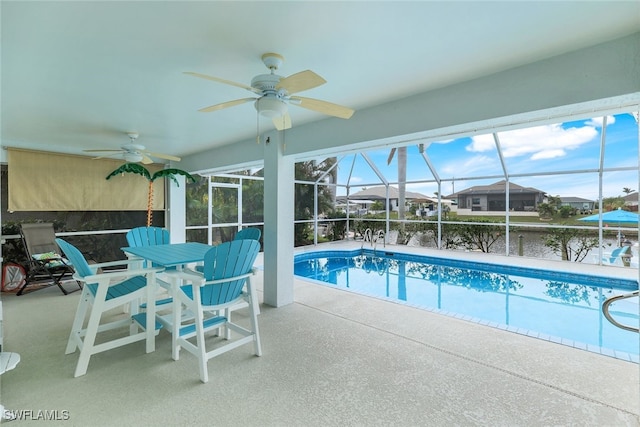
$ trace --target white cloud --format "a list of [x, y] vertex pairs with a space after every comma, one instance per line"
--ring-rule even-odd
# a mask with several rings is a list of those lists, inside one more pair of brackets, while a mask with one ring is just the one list
[[[592, 126], [598, 128], [602, 128], [603, 122], [603, 118], [601, 117], [595, 117], [585, 123], [588, 126]], [[607, 116], [607, 126], [611, 125], [615, 123], [615, 116]]]
[[442, 167], [440, 173], [441, 177], [462, 176], [471, 176], [479, 174], [498, 174], [502, 173], [502, 170], [498, 160], [497, 156], [493, 157], [484, 155], [474, 155], [473, 157], [464, 159], [464, 162], [459, 161], [462, 159], [453, 159], [447, 164]]
[[566, 151], [561, 149], [557, 149], [555, 150], [547, 150], [536, 153], [531, 156], [531, 160], [549, 159], [553, 158], [562, 157], [566, 155]]
[[[566, 155], [568, 151], [576, 149], [597, 137], [598, 133], [594, 122], [591, 126], [575, 127], [566, 129], [557, 124], [529, 128], [499, 133], [498, 137], [505, 158], [530, 155], [530, 159], [535, 160], [554, 158]], [[495, 151], [495, 143], [492, 134], [472, 137], [472, 142], [466, 147], [467, 151], [480, 152]]]

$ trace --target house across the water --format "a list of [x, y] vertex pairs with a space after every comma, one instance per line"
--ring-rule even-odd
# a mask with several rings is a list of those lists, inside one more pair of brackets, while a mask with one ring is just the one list
[[[453, 201], [457, 201], [457, 210], [458, 214], [467, 215], [477, 214], [479, 212], [506, 212], [506, 181], [502, 180], [492, 184], [475, 186], [466, 189], [447, 196], [445, 198]], [[521, 213], [529, 213], [536, 216], [537, 206], [545, 201], [546, 192], [532, 187], [524, 187], [509, 181], [509, 210]]]

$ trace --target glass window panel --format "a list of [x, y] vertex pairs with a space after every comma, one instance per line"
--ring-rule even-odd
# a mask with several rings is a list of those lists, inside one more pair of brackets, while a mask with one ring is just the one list
[[211, 192], [212, 196], [212, 224], [237, 223], [238, 221], [238, 188], [218, 187], [213, 187]]
[[192, 226], [207, 225], [208, 217], [208, 192], [209, 178], [203, 177], [194, 183], [188, 182], [186, 186], [186, 226]]
[[314, 189], [314, 185], [310, 184], [295, 184], [295, 220], [299, 220], [312, 219], [314, 212], [314, 203], [315, 198]]
[[189, 242], [207, 243], [207, 229], [189, 229], [191, 230], [186, 230], [186, 241]]
[[244, 179], [242, 187], [242, 224], [264, 222], [264, 180]]
[[215, 245], [233, 240], [234, 237], [238, 230], [238, 226], [225, 226], [221, 227], [213, 227], [211, 231], [212, 231], [212, 244]]

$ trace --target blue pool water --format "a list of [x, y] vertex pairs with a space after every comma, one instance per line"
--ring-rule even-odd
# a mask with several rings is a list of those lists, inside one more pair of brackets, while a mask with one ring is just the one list
[[[322, 282], [326, 285], [404, 303], [544, 339], [632, 361], [638, 362], [638, 334], [617, 328], [608, 322], [601, 311], [601, 302], [610, 296], [638, 289], [637, 281], [566, 273], [522, 267], [514, 267], [388, 252], [365, 250], [347, 251], [320, 251], [295, 255], [294, 275]], [[638, 305], [637, 298], [614, 303], [610, 311], [618, 321], [627, 325], [638, 325]]]

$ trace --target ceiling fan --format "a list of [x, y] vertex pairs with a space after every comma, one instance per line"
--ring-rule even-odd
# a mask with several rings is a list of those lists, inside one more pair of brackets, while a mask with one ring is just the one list
[[275, 53], [265, 53], [261, 58], [266, 67], [270, 70], [270, 74], [260, 74], [253, 78], [250, 86], [216, 77], [193, 72], [184, 72], [187, 74], [206, 79], [242, 88], [253, 92], [257, 97], [244, 98], [225, 102], [200, 109], [201, 112], [211, 112], [220, 110], [249, 102], [254, 102], [255, 107], [260, 115], [271, 118], [277, 130], [283, 130], [291, 128], [291, 119], [288, 112], [288, 104], [294, 105], [324, 114], [348, 120], [353, 114], [355, 110], [325, 101], [292, 95], [327, 83], [324, 79], [309, 69], [286, 77], [275, 74], [276, 70], [281, 66], [284, 60], [283, 56]]
[[[181, 159], [175, 156], [147, 151], [143, 145], [137, 144], [135, 142], [140, 135], [136, 132], [126, 132], [130, 139], [130, 142], [121, 146], [120, 149], [100, 149], [82, 150], [85, 152], [94, 152], [105, 153], [105, 155], [93, 158], [98, 159], [106, 157], [112, 157], [121, 156], [126, 161], [132, 163], [140, 162], [144, 164], [150, 164], [154, 162], [150, 157], [175, 161], [180, 161]], [[115, 154], [106, 154], [111, 152]]]

